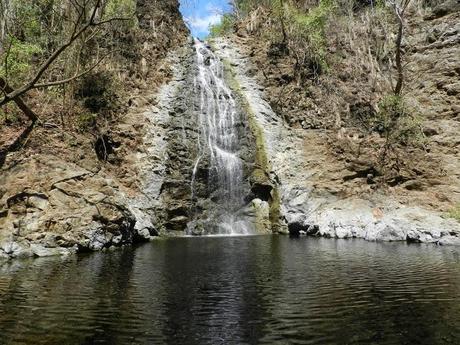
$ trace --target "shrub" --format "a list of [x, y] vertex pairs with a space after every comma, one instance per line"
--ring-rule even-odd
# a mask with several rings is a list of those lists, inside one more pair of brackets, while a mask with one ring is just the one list
[[212, 25], [210, 25], [209, 29], [210, 33], [209, 35], [211, 38], [216, 37], [221, 37], [226, 35], [232, 32], [234, 24], [235, 24], [235, 17], [231, 14], [224, 14], [221, 19], [220, 23]]
[[383, 98], [379, 103], [375, 118], [371, 120], [373, 130], [378, 132], [384, 141], [379, 145], [378, 164], [380, 173], [385, 176], [386, 183], [395, 184], [405, 181], [400, 172], [403, 167], [407, 166], [409, 157], [405, 148], [409, 146], [413, 148], [423, 145], [423, 133], [420, 120], [407, 106], [403, 98], [398, 95], [390, 95]]
[[371, 128], [379, 133], [386, 138], [389, 144], [415, 145], [420, 143], [423, 138], [423, 132], [421, 126], [421, 120], [410, 111], [405, 102], [402, 96], [392, 95], [388, 95], [381, 100], [378, 105], [379, 109], [374, 119], [370, 119], [373, 122]]
[[281, 0], [264, 0], [260, 1], [244, 0], [235, 1], [236, 5], [236, 12], [240, 15], [246, 15], [257, 8], [262, 7], [267, 8], [270, 12], [270, 17], [267, 21], [267, 30], [264, 30], [263, 34], [270, 42], [270, 47], [283, 47], [277, 51], [291, 55], [295, 60], [295, 74], [299, 82], [301, 82], [306, 79], [315, 79], [321, 74], [328, 69], [327, 58], [327, 51], [326, 28], [329, 17], [337, 6], [336, 1], [330, 0], [324, 0], [305, 2], [302, 5], [299, 1]]
[[452, 218], [460, 222], [460, 204], [455, 205], [450, 211], [447, 212], [447, 216], [450, 218]]
[[317, 6], [312, 8], [307, 12], [302, 11], [291, 5], [286, 5], [287, 29], [288, 33], [289, 47], [290, 51], [295, 55], [298, 67], [307, 67], [312, 71], [314, 76], [320, 74], [327, 69], [326, 53], [326, 37], [325, 30], [328, 18], [334, 7], [334, 2], [330, 0], [321, 0]]
[[134, 15], [136, 10], [136, 0], [111, 0], [106, 5], [104, 17], [106, 18], [121, 17], [130, 18], [131, 21], [128, 21], [130, 25], [133, 25], [135, 20], [136, 19]]
[[90, 129], [95, 128], [97, 121], [97, 116], [96, 114], [88, 113], [83, 113], [78, 116], [77, 124], [79, 129], [83, 131], [85, 131]]
[[104, 71], [91, 73], [83, 77], [77, 91], [77, 96], [82, 100], [85, 107], [92, 113], [108, 113], [118, 107], [118, 99], [113, 81], [114, 79], [111, 73]]
[[30, 69], [33, 56], [42, 52], [42, 50], [39, 45], [21, 41], [16, 38], [12, 37], [5, 44], [6, 49], [10, 51], [5, 52], [0, 65], [0, 77], [4, 78], [9, 77], [7, 78], [16, 82], [26, 76]]

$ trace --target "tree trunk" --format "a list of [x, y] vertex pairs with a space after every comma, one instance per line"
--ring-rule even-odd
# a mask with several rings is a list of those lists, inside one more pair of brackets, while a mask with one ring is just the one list
[[[402, 48], [401, 48], [403, 33], [403, 22], [402, 18], [399, 13], [397, 13], [398, 17], [399, 23], [398, 33], [396, 41], [396, 54], [395, 61], [396, 59], [397, 77], [397, 83], [394, 92], [396, 96], [400, 95], [403, 87], [404, 77], [403, 69], [402, 64]], [[398, 11], [397, 8], [396, 11]]]
[[283, 38], [283, 43], [286, 44], [287, 40], [287, 34], [285, 25], [284, 10], [284, 4], [283, 0], [280, 0], [280, 10], [279, 14], [281, 25], [282, 32]]
[[[35, 123], [38, 119], [37, 115], [27, 106], [19, 96], [16, 97], [10, 100], [14, 101], [22, 112], [34, 123]], [[14, 91], [6, 82], [3, 78], [0, 78], [0, 89], [4, 91], [5, 94], [8, 94]]]

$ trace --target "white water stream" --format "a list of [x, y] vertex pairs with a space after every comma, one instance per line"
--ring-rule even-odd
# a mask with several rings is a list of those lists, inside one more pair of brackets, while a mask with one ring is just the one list
[[[238, 153], [239, 148], [238, 127], [238, 113], [235, 100], [230, 89], [224, 79], [224, 65], [207, 46], [195, 38], [195, 47], [197, 59], [197, 71], [193, 86], [196, 97], [199, 97], [199, 122], [200, 128], [199, 153], [193, 168], [192, 179], [192, 200], [196, 195], [196, 179], [199, 166], [205, 159], [209, 161], [209, 180], [213, 179], [217, 184], [219, 196], [216, 201], [218, 207], [217, 214], [213, 216], [213, 227], [219, 229], [209, 232], [206, 228], [206, 221], [204, 221], [204, 233], [209, 234], [232, 235], [252, 233], [251, 228], [245, 219], [236, 212], [244, 206], [243, 175], [243, 163]], [[196, 222], [191, 222], [189, 232], [192, 232]]]

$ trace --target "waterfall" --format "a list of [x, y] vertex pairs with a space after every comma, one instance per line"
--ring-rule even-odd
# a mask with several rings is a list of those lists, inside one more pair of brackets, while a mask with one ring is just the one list
[[[238, 110], [236, 102], [224, 79], [224, 65], [208, 46], [195, 38], [196, 63], [197, 69], [194, 81], [194, 94], [198, 101], [198, 119], [200, 130], [198, 147], [199, 151], [193, 167], [191, 184], [192, 196], [192, 202], [196, 202], [197, 196], [196, 188], [199, 165], [207, 165], [207, 185], [215, 187], [214, 194], [215, 210], [206, 216], [195, 214], [195, 219], [189, 223], [188, 229], [189, 233], [230, 235], [235, 234], [247, 234], [252, 232], [252, 228], [249, 222], [239, 212], [244, 206], [244, 184], [243, 163], [239, 153], [240, 148], [238, 128], [241, 123], [241, 114]], [[197, 231], [197, 226], [201, 226], [201, 230]]]

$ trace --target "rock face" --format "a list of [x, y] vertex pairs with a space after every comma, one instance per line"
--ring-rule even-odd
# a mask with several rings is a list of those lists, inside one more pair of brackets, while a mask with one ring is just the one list
[[148, 148], [139, 160], [142, 164], [141, 168], [144, 194], [149, 198], [149, 203], [155, 205], [153, 211], [154, 223], [161, 233], [165, 233], [169, 231], [183, 231], [189, 218], [190, 204], [190, 184], [193, 158], [197, 151], [197, 145], [196, 119], [192, 115], [193, 109], [188, 109], [186, 101], [190, 99], [191, 89], [188, 85], [194, 57], [190, 41], [172, 63], [173, 67], [173, 80], [162, 88], [157, 97], [157, 105], [148, 110], [146, 115], [149, 120], [148, 128], [144, 141]]
[[[143, 144], [141, 138], [146, 131], [145, 125], [151, 117], [149, 112], [142, 111], [144, 104], [155, 100], [148, 93], [155, 93], [157, 86], [167, 80], [170, 74], [164, 57], [186, 41], [188, 31], [179, 12], [178, 0], [152, 1], [140, 1], [136, 2], [139, 29], [124, 38], [132, 42], [131, 51], [127, 55], [127, 63], [136, 63], [136, 68], [126, 69], [140, 74], [126, 78], [126, 92], [132, 95], [127, 103], [131, 108], [127, 114], [121, 114], [108, 125], [108, 134], [98, 134], [97, 140], [88, 132], [78, 133], [52, 126], [35, 126], [26, 145], [20, 151], [11, 153], [0, 164], [0, 260], [19, 257], [67, 254], [79, 251], [96, 250], [148, 240], [158, 235], [152, 210], [156, 206], [148, 196], [150, 192], [154, 195], [156, 185], [154, 181], [144, 180], [142, 173], [138, 172], [136, 163], [147, 149], [155, 152], [158, 143], [155, 132]], [[110, 150], [106, 150], [106, 161], [101, 161], [96, 152], [102, 141], [110, 146]], [[159, 167], [153, 163], [155, 156], [148, 163], [161, 169], [164, 157], [156, 157], [161, 163]]]
[[[317, 150], [312, 142], [308, 142], [309, 136], [303, 129], [297, 130], [287, 127], [283, 122], [272, 110], [264, 98], [263, 90], [253, 78], [249, 77], [252, 66], [250, 58], [242, 54], [243, 50], [236, 47], [229, 40], [221, 40], [216, 43], [218, 54], [232, 66], [236, 79], [241, 86], [242, 92], [254, 113], [254, 118], [263, 130], [264, 145], [271, 174], [279, 189], [281, 210], [280, 221], [285, 223], [290, 233], [294, 235], [302, 234], [338, 238], [360, 238], [372, 241], [402, 241], [435, 243], [441, 245], [458, 244], [460, 239], [460, 224], [453, 219], [442, 218], [440, 213], [415, 206], [408, 206], [387, 195], [376, 193], [361, 196], [341, 197], [332, 191], [325, 190], [317, 181], [318, 167], [311, 168], [307, 154], [304, 150], [305, 145]], [[324, 153], [323, 160], [328, 157]], [[321, 154], [321, 150], [315, 154]]]
[[[144, 207], [145, 212], [150, 213], [155, 228], [165, 235], [190, 233], [195, 234], [233, 232], [238, 229], [225, 229], [226, 220], [221, 216], [230, 211], [232, 219], [251, 219], [240, 231], [270, 232], [268, 216], [266, 211], [267, 201], [270, 196], [270, 191], [264, 191], [264, 179], [254, 177], [265, 174], [264, 170], [256, 166], [256, 141], [248, 123], [246, 111], [240, 102], [235, 102], [233, 111], [236, 146], [230, 148], [236, 152], [241, 163], [241, 181], [236, 185], [241, 191], [241, 206], [234, 210], [226, 210], [227, 205], [224, 201], [229, 198], [228, 186], [220, 185], [219, 168], [212, 160], [216, 150], [207, 139], [209, 135], [213, 135], [206, 124], [217, 109], [213, 109], [209, 103], [214, 101], [211, 94], [215, 93], [215, 97], [228, 97], [223, 101], [228, 102], [229, 95], [224, 92], [220, 93], [203, 89], [205, 85], [200, 83], [198, 72], [207, 67], [198, 65], [196, 49], [203, 49], [202, 56], [205, 62], [220, 65], [208, 48], [197, 48], [202, 43], [190, 41], [171, 62], [174, 77], [171, 82], [163, 87], [157, 96], [157, 104], [146, 111], [146, 116], [149, 120], [147, 132], [144, 139], [147, 149], [139, 158], [143, 193], [146, 198], [139, 204], [156, 206]], [[225, 80], [214, 80], [209, 73], [209, 83], [226, 82]], [[227, 220], [236, 227], [243, 224], [237, 220]], [[202, 97], [208, 92], [211, 99], [206, 100]], [[224, 132], [229, 135], [231, 130], [227, 128]]]
[[142, 56], [140, 63], [144, 74], [147, 78], [152, 76], [152, 82], [155, 82], [155, 75], [159, 67], [161, 59], [170, 52], [172, 48], [176, 47], [184, 43], [184, 38], [189, 34], [179, 10], [179, 0], [164, 0], [160, 1], [142, 0], [137, 0], [136, 10], [136, 14], [139, 24], [138, 43], [141, 47], [140, 55]]
[[150, 238], [154, 233], [135, 231], [136, 218], [129, 209], [127, 199], [120, 190], [120, 186], [101, 171], [93, 172], [84, 169], [55, 157], [38, 155], [15, 167], [0, 179], [2, 186], [9, 186], [0, 201], [5, 208], [0, 212], [0, 252], [11, 257], [32, 256], [43, 256], [89, 250], [98, 250], [114, 245], [120, 245]]
[[238, 47], [248, 66], [245, 72], [257, 81], [256, 88], [263, 88], [263, 98], [270, 104], [276, 115], [289, 127], [288, 132], [302, 158], [297, 165], [290, 167], [291, 171], [301, 170], [317, 193], [326, 192], [341, 198], [365, 196], [383, 191], [396, 201], [407, 206], [419, 206], [428, 210], [445, 213], [460, 204], [460, 188], [458, 151], [459, 113], [459, 98], [457, 93], [460, 59], [458, 1], [435, 0], [429, 1], [415, 0], [407, 10], [403, 43], [405, 71], [404, 97], [416, 124], [420, 120], [424, 137], [415, 146], [399, 145], [392, 163], [382, 163], [382, 136], [374, 129], [369, 129], [362, 123], [378, 114], [380, 101], [392, 93], [394, 50], [394, 38], [390, 33], [398, 29], [390, 16], [382, 17], [378, 10], [373, 10], [368, 6], [357, 6], [352, 13], [342, 14], [342, 4], [326, 26], [325, 41], [329, 71], [317, 77], [301, 78], [300, 73], [309, 69], [296, 68], [295, 54], [286, 54], [276, 42], [276, 23], [263, 20], [268, 14], [262, 10], [255, 11], [238, 25], [236, 35], [231, 36], [232, 45]]
[[[407, 91], [413, 104], [425, 118], [424, 132], [430, 139], [428, 162], [421, 161], [411, 170], [424, 178], [409, 177], [388, 192], [373, 190], [373, 172], [366, 159], [339, 159], [330, 153], [331, 133], [337, 134], [337, 142], [347, 136], [347, 128], [332, 132], [335, 121], [328, 113], [337, 111], [337, 122], [356, 114], [376, 111], [371, 104], [386, 86], [377, 84], [371, 99], [362, 96], [359, 89], [367, 79], [367, 74], [350, 88], [347, 66], [339, 65], [337, 84], [345, 88], [339, 103], [326, 97], [324, 91], [313, 90], [315, 101], [305, 103], [300, 89], [295, 87], [287, 66], [281, 63], [269, 71], [268, 78], [280, 81], [265, 88], [260, 80], [255, 50], [241, 38], [237, 41], [220, 39], [213, 42], [213, 51], [225, 64], [225, 77], [236, 103], [238, 149], [242, 162], [242, 184], [245, 206], [235, 211], [236, 216], [249, 219], [258, 233], [272, 232], [339, 238], [360, 238], [372, 241], [402, 241], [435, 243], [441, 245], [460, 245], [460, 226], [457, 221], [443, 217], [440, 211], [460, 200], [460, 170], [458, 158], [459, 109], [459, 15], [456, 1], [444, 1], [424, 18], [423, 25], [409, 27], [406, 45], [408, 68], [414, 75], [425, 69], [432, 71], [421, 81], [407, 79]], [[203, 155], [200, 124], [202, 105], [196, 83], [197, 60], [192, 41], [181, 44], [186, 31], [179, 14], [177, 1], [139, 1], [137, 12], [142, 35], [145, 77], [154, 84], [160, 83], [155, 76], [168, 76], [169, 81], [147, 96], [129, 100], [136, 106], [112, 131], [117, 144], [108, 163], [97, 162], [95, 153], [79, 148], [72, 158], [47, 152], [45, 148], [23, 156], [8, 157], [0, 173], [0, 260], [31, 256], [63, 255], [86, 250], [96, 250], [147, 240], [159, 235], [202, 234], [209, 224], [201, 220], [212, 219], [226, 193], [216, 182], [210, 157]], [[274, 95], [282, 94], [285, 83], [290, 83], [288, 109], [272, 109]], [[445, 173], [433, 176], [424, 173], [435, 165]], [[157, 39], [163, 39], [156, 54], [148, 55]], [[162, 27], [161, 38], [156, 37], [154, 28]], [[181, 45], [164, 60], [165, 52]], [[172, 27], [166, 34], [163, 26]], [[351, 141], [360, 142], [354, 136]]]

